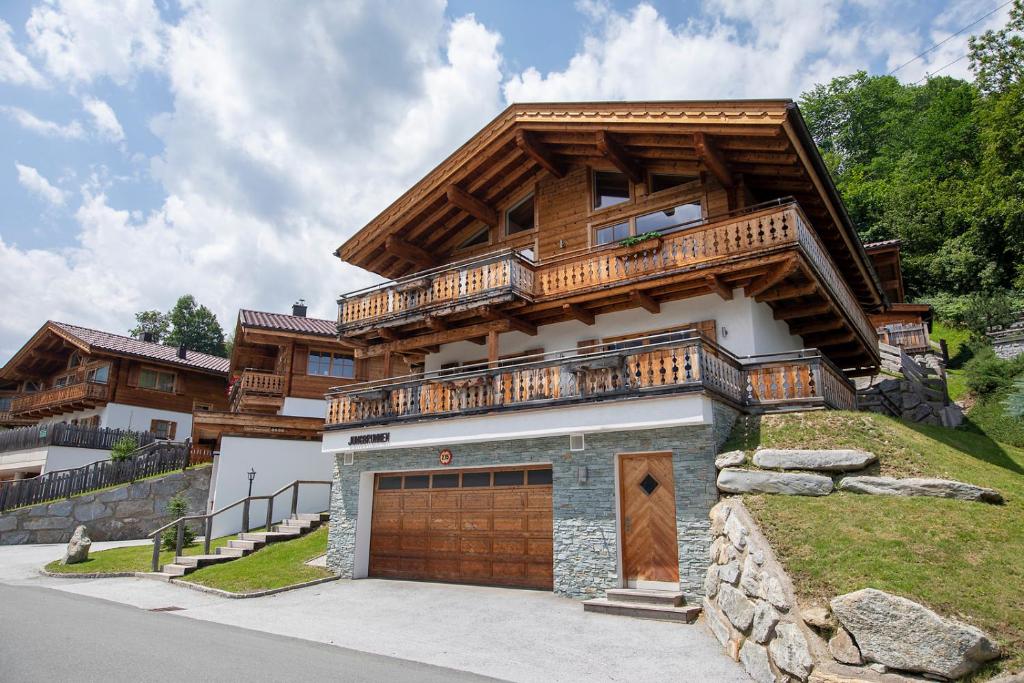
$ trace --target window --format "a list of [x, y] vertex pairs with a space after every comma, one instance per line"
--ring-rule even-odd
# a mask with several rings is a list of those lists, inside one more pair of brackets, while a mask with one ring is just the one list
[[527, 231], [533, 230], [535, 226], [534, 195], [530, 195], [516, 204], [506, 212], [506, 234], [511, 235]]
[[166, 372], [145, 368], [141, 370], [139, 378], [139, 387], [149, 389], [171, 393], [174, 393], [175, 381], [175, 374], [172, 372]]
[[412, 475], [404, 477], [404, 489], [425, 489], [429, 487], [429, 480], [431, 478], [427, 475]]
[[109, 365], [102, 365], [88, 370], [86, 377], [87, 381], [97, 383], [105, 384], [108, 382], [109, 374]]
[[598, 228], [595, 233], [595, 245], [602, 245], [617, 242], [630, 237], [630, 227], [628, 222], [624, 222], [613, 225]]
[[72, 376], [68, 375], [69, 376], [62, 376], [55, 379], [53, 383], [53, 387], [56, 388], [64, 387], [72, 383]]
[[311, 351], [308, 357], [307, 374], [311, 375], [349, 379], [354, 378], [354, 361], [352, 357], [326, 352]]
[[73, 351], [70, 355], [67, 366], [69, 370], [78, 367], [82, 362], [80, 354], [76, 351]]
[[0, 412], [6, 412], [10, 411], [12, 402], [12, 397], [0, 397]]
[[94, 415], [86, 418], [82, 418], [79, 422], [79, 426], [90, 428], [98, 428], [100, 425], [100, 415]]
[[193, 406], [193, 412], [212, 412], [214, 407], [212, 403], [204, 402], [194, 401]]
[[432, 476], [432, 488], [455, 488], [459, 486], [459, 474], [436, 474]]
[[474, 233], [458, 245], [457, 249], [464, 249], [487, 244], [489, 240], [489, 228], [485, 226], [478, 231]]
[[670, 174], [651, 174], [650, 179], [650, 192], [653, 193], [679, 186], [692, 181], [694, 178], [682, 175]]
[[517, 470], [515, 471], [498, 471], [494, 473], [494, 486], [519, 486], [523, 485], [524, 477], [524, 470]]
[[176, 422], [164, 420], [151, 420], [150, 430], [154, 435], [158, 439], [170, 440], [174, 439], [176, 430]]
[[527, 485], [548, 485], [552, 484], [552, 469], [539, 469], [537, 470], [527, 470]]
[[378, 490], [396, 490], [401, 488], [402, 476], [386, 476], [379, 478], [378, 485]]
[[26, 393], [32, 393], [37, 392], [42, 390], [42, 383], [38, 381], [28, 380], [23, 383], [23, 391]]
[[639, 216], [635, 218], [636, 228], [636, 234], [641, 235], [645, 233], [659, 230], [701, 220], [703, 218], [700, 202], [695, 202], [672, 207]]
[[595, 171], [593, 175], [594, 181], [594, 209], [600, 209], [616, 205], [629, 200], [630, 196], [629, 181], [626, 175], [620, 172]]
[[491, 482], [491, 472], [466, 472], [462, 474], [462, 483], [463, 487], [489, 487]]

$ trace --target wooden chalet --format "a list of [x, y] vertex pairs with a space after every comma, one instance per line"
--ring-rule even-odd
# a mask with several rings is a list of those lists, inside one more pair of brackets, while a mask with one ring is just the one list
[[933, 315], [932, 307], [928, 304], [906, 303], [900, 256], [900, 239], [889, 240], [865, 244], [865, 250], [879, 275], [888, 302], [884, 309], [869, 316], [878, 333], [881, 342], [898, 347], [909, 353], [921, 353], [931, 349], [929, 336]]

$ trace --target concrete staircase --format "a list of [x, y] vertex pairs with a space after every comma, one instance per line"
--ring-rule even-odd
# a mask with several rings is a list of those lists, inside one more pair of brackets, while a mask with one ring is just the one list
[[295, 539], [316, 529], [329, 521], [329, 513], [306, 513], [294, 515], [280, 523], [273, 526], [270, 531], [241, 533], [238, 538], [230, 540], [227, 545], [216, 549], [216, 554], [177, 556], [173, 563], [165, 564], [160, 573], [171, 578], [184, 576], [202, 567], [228, 562], [248, 555], [262, 548], [267, 544]]
[[589, 600], [583, 603], [584, 611], [640, 618], [687, 623], [694, 623], [701, 611], [701, 607], [697, 605], [686, 605], [683, 593], [675, 591], [634, 589], [608, 589], [605, 597]]

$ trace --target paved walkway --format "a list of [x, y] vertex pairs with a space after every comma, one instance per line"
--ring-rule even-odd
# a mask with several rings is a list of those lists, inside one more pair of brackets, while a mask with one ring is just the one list
[[[578, 602], [544, 592], [442, 584], [377, 580], [339, 581], [259, 599], [231, 600], [145, 579], [59, 579], [39, 576], [37, 568], [61, 554], [63, 546], [0, 546], [0, 583], [48, 587], [143, 608], [180, 607], [175, 615], [240, 627], [509, 680], [526, 681], [565, 681], [588, 680], [643, 681], [657, 680], [749, 682], [741, 668], [727, 657], [703, 623], [684, 625], [585, 613]], [[122, 545], [97, 543], [94, 548]]]

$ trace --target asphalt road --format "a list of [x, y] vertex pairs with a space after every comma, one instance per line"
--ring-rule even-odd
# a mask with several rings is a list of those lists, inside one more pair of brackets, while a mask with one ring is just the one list
[[474, 681], [493, 680], [460, 671], [204, 621], [182, 618], [173, 611], [155, 612], [51, 589], [0, 584], [0, 682], [66, 681], [230, 681]]

